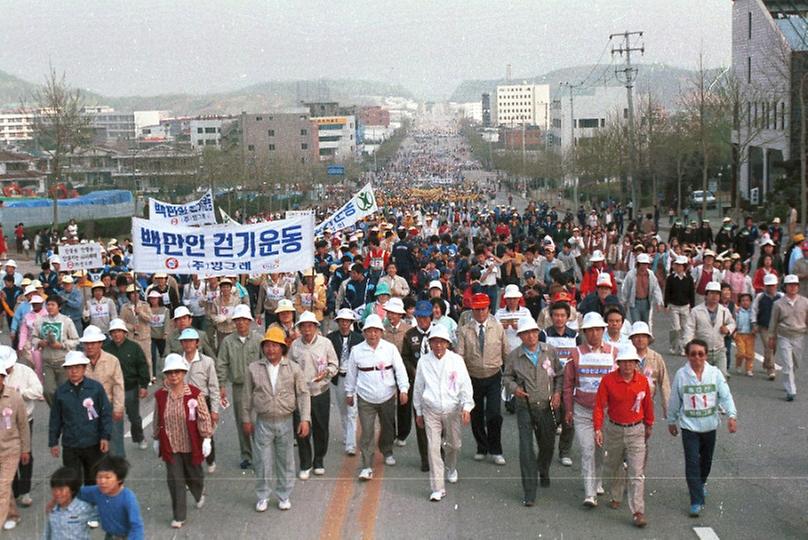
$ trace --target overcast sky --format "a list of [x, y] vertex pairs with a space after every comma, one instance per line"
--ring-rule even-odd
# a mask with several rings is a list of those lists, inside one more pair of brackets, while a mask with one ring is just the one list
[[511, 63], [514, 77], [538, 75], [554, 68], [611, 61], [606, 49], [609, 33], [643, 29], [647, 52], [640, 62], [659, 62], [694, 68], [703, 49], [708, 67], [728, 65], [731, 57], [731, 0], [418, 0], [310, 0], [300, 1], [218, 0], [0, 0], [0, 69], [33, 82], [41, 82], [50, 64], [66, 73], [72, 84], [108, 95], [148, 95], [177, 92], [198, 93], [233, 89], [257, 82], [280, 79], [355, 78], [396, 82], [427, 98], [446, 98], [461, 80], [503, 77], [506, 64]]

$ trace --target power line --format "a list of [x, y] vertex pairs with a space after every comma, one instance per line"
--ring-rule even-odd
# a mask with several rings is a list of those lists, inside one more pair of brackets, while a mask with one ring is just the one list
[[607, 51], [612, 40], [611, 35], [609, 39], [605, 44], [604, 47], [599, 56], [596, 62], [592, 67], [590, 71], [580, 82], [577, 86], [584, 86], [589, 78], [599, 66], [603, 57]]

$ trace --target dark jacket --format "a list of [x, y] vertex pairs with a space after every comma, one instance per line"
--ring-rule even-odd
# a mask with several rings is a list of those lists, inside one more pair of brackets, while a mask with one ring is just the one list
[[[331, 342], [339, 362], [338, 376], [333, 377], [331, 380], [332, 384], [338, 385], [339, 376], [340, 377], [344, 376], [347, 366], [343, 365], [342, 352], [342, 337], [338, 329], [328, 334], [327, 337]], [[364, 341], [363, 335], [353, 329], [348, 336], [348, 355], [354, 346]]]
[[120, 347], [111, 340], [107, 340], [102, 347], [104, 351], [118, 358], [122, 371], [124, 379], [124, 386], [126, 391], [141, 388], [146, 389], [150, 381], [148, 369], [144, 352], [139, 344], [126, 338]]
[[603, 303], [601, 301], [596, 291], [586, 296], [580, 304], [578, 304], [577, 309], [582, 316], [590, 312], [598, 312], [603, 316], [606, 310], [606, 306], [617, 305], [615, 306], [622, 307], [618, 297], [614, 295], [608, 295]]
[[[58, 446], [60, 437], [64, 448], [88, 448], [99, 444], [101, 439], [110, 440], [112, 425], [111, 406], [103, 387], [99, 382], [86, 377], [77, 386], [68, 381], [59, 386], [55, 393], [53, 404], [50, 411], [48, 446], [52, 448]], [[97, 417], [89, 419], [90, 409], [84, 407], [83, 402], [90, 398]]]

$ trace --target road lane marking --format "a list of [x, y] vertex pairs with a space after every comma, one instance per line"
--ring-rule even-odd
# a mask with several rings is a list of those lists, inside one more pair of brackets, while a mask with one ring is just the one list
[[[142, 418], [142, 428], [145, 433], [148, 426], [152, 423], [153, 419], [153, 412], [149, 412], [146, 416]], [[131, 438], [131, 431], [127, 431], [124, 435], [124, 438]]]
[[384, 462], [384, 458], [377, 448], [373, 465], [373, 479], [365, 483], [365, 492], [360, 509], [359, 519], [357, 520], [360, 526], [361, 533], [360, 537], [364, 540], [372, 540], [375, 536], [375, 528], [378, 510], [383, 483], [382, 481], [385, 467]]
[[693, 529], [699, 539], [700, 540], [720, 540], [719, 537], [711, 527], [694, 527]]
[[356, 456], [344, 455], [338, 475], [334, 480], [335, 484], [325, 514], [325, 521], [322, 526], [319, 538], [324, 539], [338, 539], [343, 537], [343, 531], [355, 490], [356, 482], [355, 472], [358, 455]]

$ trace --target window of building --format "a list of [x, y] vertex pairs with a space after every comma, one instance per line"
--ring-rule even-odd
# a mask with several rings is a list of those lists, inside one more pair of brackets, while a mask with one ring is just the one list
[[198, 128], [197, 129], [197, 133], [199, 134], [203, 133], [204, 129], [200, 127]]
[[248, 149], [249, 151], [253, 151], [255, 150], [255, 146], [251, 144], [252, 145], [248, 145]]
[[781, 103], [780, 112], [780, 128], [781, 130], [785, 130], [785, 103], [783, 102]]
[[271, 143], [268, 145], [269, 151], [274, 151], [275, 149], [275, 144], [271, 144]]
[[264, 117], [258, 116], [254, 118], [256, 119], [257, 123], [258, 121], [262, 121]]
[[275, 136], [275, 132], [274, 129], [269, 129], [268, 132], [268, 136], [273, 137]]
[[751, 79], [752, 63], [751, 57], [747, 57], [747, 83], [751, 83]]
[[205, 133], [215, 133], [217, 132], [215, 127], [206, 127], [205, 129]]
[[302, 136], [306, 136], [308, 133], [307, 129], [301, 129], [300, 131], [300, 135]]
[[599, 128], [599, 119], [595, 118], [589, 119], [591, 118], [584, 118], [578, 120], [578, 127], [583, 128]]
[[218, 142], [214, 139], [208, 139], [205, 141], [205, 145], [210, 146], [216, 145], [217, 143]]
[[308, 144], [306, 143], [301, 143], [301, 149], [303, 150], [307, 150], [308, 148]]
[[752, 106], [751, 102], [747, 102], [747, 112], [746, 116], [747, 122], [747, 129], [751, 129], [752, 113]]
[[601, 118], [600, 121], [600, 126], [601, 128], [605, 127], [605, 119]]
[[752, 15], [751, 11], [749, 12], [748, 13], [748, 39], [751, 40], [752, 38]]
[[197, 141], [197, 145], [200, 146], [202, 146], [204, 144], [204, 140], [202, 139], [198, 139]]

